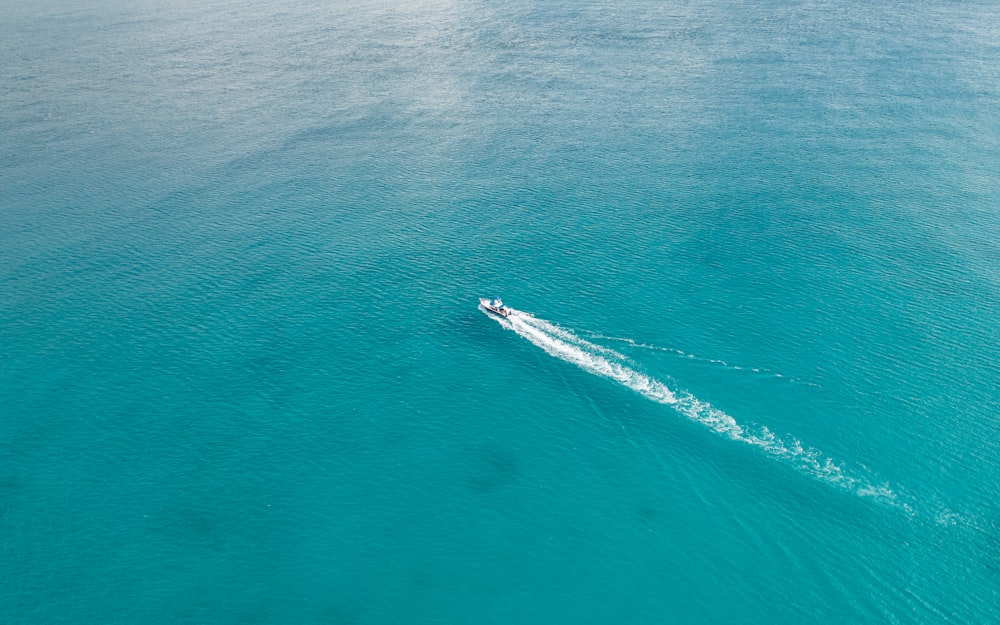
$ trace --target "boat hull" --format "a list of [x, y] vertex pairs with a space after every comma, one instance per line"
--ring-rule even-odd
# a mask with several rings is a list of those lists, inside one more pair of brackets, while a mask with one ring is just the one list
[[489, 299], [481, 298], [479, 300], [481, 306], [488, 312], [504, 318], [508, 317], [512, 311], [504, 306], [492, 306]]

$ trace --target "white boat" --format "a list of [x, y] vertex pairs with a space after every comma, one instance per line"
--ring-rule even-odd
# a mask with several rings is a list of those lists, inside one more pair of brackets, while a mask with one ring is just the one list
[[481, 306], [486, 310], [492, 313], [506, 318], [512, 313], [511, 309], [507, 308], [499, 297], [496, 297], [491, 299], [487, 298], [480, 298], [479, 301]]

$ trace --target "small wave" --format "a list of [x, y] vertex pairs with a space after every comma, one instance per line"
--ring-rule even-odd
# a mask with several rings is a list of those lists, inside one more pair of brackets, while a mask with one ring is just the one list
[[814, 387], [820, 387], [816, 383], [789, 376], [763, 367], [753, 367], [737, 364], [721, 359], [703, 357], [677, 348], [660, 346], [648, 343], [639, 342], [629, 338], [608, 336], [595, 332], [588, 332], [587, 336], [592, 339], [618, 342], [626, 344], [633, 348], [667, 353], [690, 360], [718, 366], [732, 371], [745, 371], [760, 375], [784, 380], [791, 383]]
[[902, 502], [894, 490], [887, 484], [876, 484], [873, 480], [814, 449], [803, 445], [798, 439], [779, 437], [765, 426], [741, 424], [732, 416], [687, 392], [675, 391], [663, 382], [643, 373], [624, 355], [612, 349], [595, 344], [566, 329], [522, 311], [513, 310], [508, 318], [492, 317], [505, 328], [511, 330], [551, 355], [573, 364], [590, 373], [611, 379], [653, 401], [670, 406], [686, 417], [729, 439], [755, 447], [771, 457], [791, 465], [801, 472], [824, 482], [844, 489], [861, 497], [867, 497], [909, 511], [910, 507]]

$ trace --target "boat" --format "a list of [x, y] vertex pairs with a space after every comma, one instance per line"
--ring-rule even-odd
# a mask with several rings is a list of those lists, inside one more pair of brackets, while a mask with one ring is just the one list
[[480, 305], [487, 311], [505, 318], [511, 314], [512, 310], [504, 305], [502, 301], [498, 296], [493, 298], [480, 298]]

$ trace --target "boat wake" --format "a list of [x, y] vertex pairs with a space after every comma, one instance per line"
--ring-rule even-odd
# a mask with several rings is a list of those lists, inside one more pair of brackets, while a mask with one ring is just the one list
[[716, 366], [735, 371], [742, 371], [783, 380], [793, 383], [818, 388], [818, 384], [785, 375], [781, 373], [765, 368], [747, 366], [733, 363], [722, 359], [702, 357], [680, 349], [649, 344], [622, 337], [608, 336], [595, 332], [586, 332], [588, 338], [622, 343], [632, 348], [665, 353], [689, 360]]
[[858, 471], [853, 470], [792, 438], [780, 438], [765, 426], [741, 424], [728, 414], [686, 392], [669, 388], [665, 383], [641, 372], [635, 364], [622, 354], [614, 350], [591, 342], [566, 329], [522, 311], [512, 309], [507, 318], [490, 316], [502, 326], [514, 332], [551, 355], [573, 364], [590, 373], [611, 379], [653, 401], [670, 406], [680, 414], [731, 440], [749, 445], [807, 475], [860, 496], [869, 498], [908, 511], [912, 510], [887, 483], [880, 485]]

